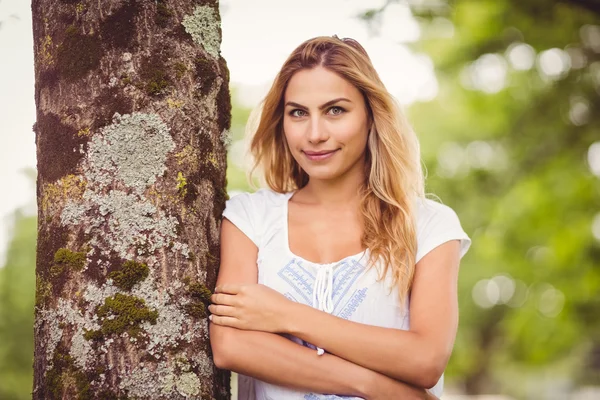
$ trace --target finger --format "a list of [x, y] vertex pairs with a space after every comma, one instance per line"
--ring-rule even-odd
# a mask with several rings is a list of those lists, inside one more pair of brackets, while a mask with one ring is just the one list
[[232, 306], [234, 306], [235, 299], [235, 295], [223, 294], [224, 293], [219, 293], [217, 294], [213, 294], [211, 297], [211, 302], [214, 304]]
[[216, 305], [212, 304], [214, 305], [209, 305], [208, 309], [209, 309], [210, 313], [214, 315], [223, 316], [236, 317], [237, 315], [237, 311], [235, 307], [228, 306], [222, 305]]
[[220, 316], [211, 314], [210, 316], [209, 314], [209, 320], [216, 325], [233, 327], [235, 328], [239, 328], [240, 322], [237, 318], [225, 316]]
[[215, 289], [215, 293], [238, 294], [242, 285], [238, 284], [234, 284], [228, 283], [230, 284], [225, 284], [221, 285], [216, 288]]

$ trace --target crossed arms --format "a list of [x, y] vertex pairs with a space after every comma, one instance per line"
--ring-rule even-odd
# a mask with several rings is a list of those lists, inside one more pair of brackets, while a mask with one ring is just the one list
[[[212, 306], [213, 322], [209, 325], [214, 360], [217, 367], [252, 376], [263, 381], [300, 390], [362, 397], [368, 399], [387, 399], [391, 398], [414, 399], [435, 398], [426, 389], [434, 386], [445, 369], [454, 341], [458, 320], [456, 287], [459, 261], [459, 246], [457, 240], [444, 243], [427, 254], [417, 265], [411, 293], [409, 331], [377, 327], [348, 321], [299, 303], [286, 304], [289, 316], [281, 319], [281, 327], [273, 332], [266, 332], [252, 328], [244, 329], [241, 319], [229, 318], [226, 324], [220, 315], [225, 306], [234, 311], [235, 299], [243, 299], [251, 294], [253, 290], [239, 291], [246, 285], [256, 286], [258, 273], [256, 264], [257, 248], [243, 233], [225, 218], [221, 230], [221, 266], [217, 283], [223, 293], [214, 295], [215, 303], [232, 304]], [[299, 345], [276, 333], [289, 333], [328, 351], [319, 357], [314, 350]], [[248, 306], [251, 302], [238, 300]]]

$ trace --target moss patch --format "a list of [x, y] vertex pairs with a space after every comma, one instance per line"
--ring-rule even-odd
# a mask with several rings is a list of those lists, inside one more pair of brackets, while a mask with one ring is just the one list
[[123, 265], [121, 269], [110, 273], [109, 276], [114, 282], [117, 287], [123, 290], [131, 290], [135, 284], [144, 280], [149, 275], [149, 269], [147, 265], [143, 263], [138, 263], [132, 260], [128, 260]]
[[181, 79], [187, 71], [188, 70], [187, 66], [183, 63], [181, 62], [177, 62], [174, 67], [176, 73], [176, 77], [177, 79]]
[[48, 281], [44, 279], [38, 274], [36, 274], [36, 284], [35, 303], [36, 307], [42, 307], [48, 300], [52, 294], [52, 285]]
[[210, 297], [212, 296], [212, 292], [204, 285], [198, 282], [194, 282], [189, 284], [188, 289], [188, 294], [192, 297], [205, 302], [210, 303]]
[[81, 271], [85, 265], [86, 255], [84, 252], [73, 252], [65, 248], [61, 248], [55, 253], [54, 260], [55, 265], [62, 265], [70, 270]]
[[42, 191], [42, 198], [40, 199], [41, 211], [52, 222], [52, 216], [55, 215], [56, 209], [54, 206], [62, 204], [66, 199], [77, 200], [81, 199], [84, 192], [87, 186], [87, 182], [80, 176], [69, 174], [54, 183], [49, 184], [44, 187]]
[[169, 77], [168, 69], [166, 63], [166, 56], [162, 55], [154, 55], [147, 58], [142, 61], [140, 72], [140, 76], [143, 82], [141, 88], [151, 95], [159, 95], [164, 93], [166, 88], [172, 84]]
[[167, 5], [167, 0], [157, 0], [156, 5], [156, 9], [155, 22], [159, 27], [165, 28], [169, 26], [171, 17], [175, 14], [173, 12]]
[[102, 319], [100, 331], [87, 331], [84, 335], [85, 339], [90, 340], [99, 340], [108, 335], [114, 334], [118, 335], [126, 332], [132, 337], [138, 338], [142, 331], [140, 325], [143, 322], [147, 321], [154, 325], [158, 317], [158, 312], [147, 307], [144, 300], [134, 296], [118, 293], [113, 296], [106, 298], [104, 304], [97, 309], [97, 315]]
[[206, 305], [200, 302], [192, 302], [187, 304], [184, 307], [185, 312], [189, 315], [196, 318], [204, 318], [207, 316], [206, 311]]
[[39, 150], [38, 155], [39, 167], [38, 171], [45, 182], [53, 182], [69, 174], [74, 172], [83, 155], [79, 150], [80, 146], [84, 146], [84, 152], [87, 151], [87, 146], [88, 138], [84, 136], [77, 136], [77, 129], [63, 123], [56, 114], [49, 113], [39, 115], [34, 127]]
[[57, 49], [56, 66], [62, 77], [70, 81], [74, 81], [83, 77], [90, 71], [96, 68], [100, 65], [100, 61], [102, 54], [101, 41], [97, 36], [80, 34], [77, 28], [72, 25], [65, 30], [65, 37], [63, 41]]
[[72, 357], [69, 354], [69, 350], [61, 343], [56, 348], [53, 354], [52, 363], [52, 368], [46, 373], [47, 387], [50, 391], [51, 399], [74, 398], [81, 400], [93, 399], [90, 387], [90, 381], [84, 372], [77, 368]]
[[190, 279], [187, 278], [183, 280], [188, 286], [187, 290], [188, 294], [191, 298], [191, 302], [185, 305], [184, 309], [186, 313], [193, 317], [198, 318], [206, 318], [206, 308], [209, 303], [210, 305], [210, 299], [212, 292], [204, 285], [200, 283], [196, 282], [191, 283]]

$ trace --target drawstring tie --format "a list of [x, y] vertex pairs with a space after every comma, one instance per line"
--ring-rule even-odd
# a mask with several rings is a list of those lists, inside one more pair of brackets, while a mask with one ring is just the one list
[[[313, 293], [313, 307], [331, 314], [333, 311], [333, 265], [323, 265], [318, 268]], [[317, 347], [317, 355], [324, 355], [324, 349]]]

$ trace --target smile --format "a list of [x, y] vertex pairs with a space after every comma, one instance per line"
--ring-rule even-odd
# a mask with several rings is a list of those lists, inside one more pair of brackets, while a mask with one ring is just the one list
[[338, 150], [334, 150], [330, 151], [314, 152], [307, 151], [303, 151], [303, 152], [308, 159], [312, 161], [320, 161], [328, 159], [332, 157], [337, 151]]

